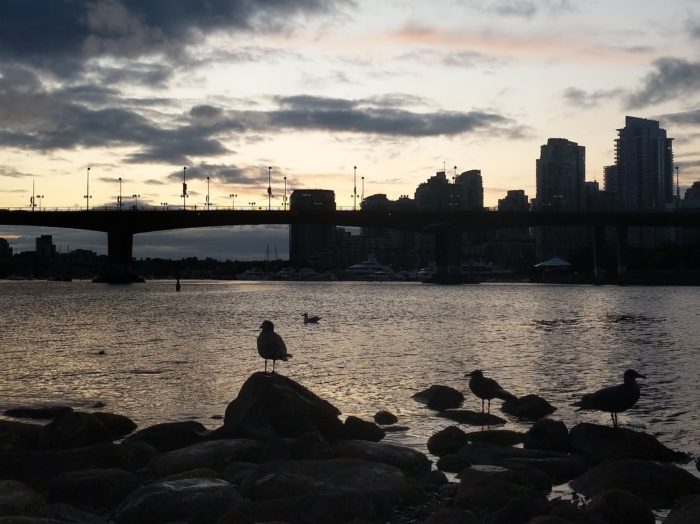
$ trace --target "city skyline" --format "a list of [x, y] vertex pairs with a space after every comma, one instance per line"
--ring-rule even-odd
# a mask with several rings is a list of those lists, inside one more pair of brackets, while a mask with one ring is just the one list
[[[700, 177], [700, 56], [700, 10], [690, 0], [667, 3], [616, 1], [611, 2], [447, 0], [422, 4], [321, 1], [267, 4], [228, 2], [190, 3], [187, 8], [171, 9], [158, 2], [104, 0], [100, 2], [28, 2], [6, 2], [0, 10], [0, 94], [3, 129], [0, 133], [0, 200], [2, 207], [28, 207], [33, 183], [45, 207], [86, 206], [86, 175], [90, 180], [90, 207], [115, 203], [121, 177], [125, 204], [133, 194], [145, 205], [181, 205], [182, 167], [187, 166], [188, 205], [204, 206], [209, 181], [213, 205], [227, 207], [236, 193], [236, 203], [266, 205], [268, 178], [271, 173], [273, 205], [282, 206], [284, 176], [290, 189], [331, 188], [340, 207], [352, 207], [354, 186], [364, 178], [365, 195], [384, 193], [393, 199], [412, 190], [438, 170], [482, 170], [485, 204], [492, 207], [511, 190], [523, 189], [531, 199], [535, 193], [535, 162], [540, 147], [555, 136], [586, 146], [586, 180], [603, 183], [603, 169], [614, 162], [614, 140], [627, 115], [658, 120], [674, 140], [675, 164], [679, 166], [681, 193]], [[260, 234], [237, 231], [215, 235], [262, 253], [270, 238], [249, 246]], [[162, 236], [149, 238], [166, 252], [184, 253]], [[136, 241], [135, 256], [154, 256], [151, 247]], [[18, 235], [17, 230], [1, 227], [0, 236]], [[66, 242], [79, 242], [78, 232]]]

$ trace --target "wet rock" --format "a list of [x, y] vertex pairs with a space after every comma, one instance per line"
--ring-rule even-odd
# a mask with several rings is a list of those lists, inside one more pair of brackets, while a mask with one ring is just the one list
[[697, 524], [700, 520], [700, 494], [679, 499], [673, 506], [668, 516], [664, 521], [664, 524]]
[[353, 440], [362, 440], [378, 442], [384, 438], [385, 434], [384, 430], [376, 424], [372, 422], [366, 421], [354, 416], [348, 416], [344, 423], [345, 438]]
[[650, 460], [672, 462], [686, 462], [688, 458], [687, 454], [671, 450], [662, 444], [654, 437], [645, 433], [633, 431], [626, 428], [617, 428], [586, 423], [582, 423], [573, 427], [570, 432], [570, 440], [572, 452], [582, 456], [591, 463], [595, 464], [608, 460], [631, 459]]
[[149, 465], [152, 471], [159, 477], [176, 474], [184, 471], [202, 468], [209, 468], [222, 473], [228, 463], [236, 461], [251, 462], [257, 462], [263, 446], [255, 441], [247, 439], [227, 439], [202, 442], [183, 448], [163, 453], [153, 458]]
[[422, 495], [419, 489], [396, 467], [381, 463], [354, 459], [332, 459], [321, 461], [287, 461], [262, 464], [244, 480], [240, 488], [242, 496], [255, 500], [265, 500], [279, 498], [281, 493], [289, 497], [316, 494], [322, 492], [344, 490], [356, 491], [390, 505], [403, 501], [414, 500]]
[[526, 432], [523, 443], [525, 449], [531, 449], [553, 451], [566, 453], [570, 452], [569, 432], [565, 424], [561, 421], [557, 421], [549, 419], [540, 419], [534, 423], [532, 427]]
[[266, 462], [278, 460], [319, 460], [331, 458], [335, 458], [336, 454], [332, 446], [315, 433], [306, 433], [294, 439], [271, 439], [265, 442], [260, 458], [260, 462]]
[[686, 496], [700, 493], [700, 479], [682, 469], [670, 464], [631, 459], [605, 462], [593, 468], [569, 483], [572, 488], [590, 498], [609, 489], [624, 489], [642, 499], [653, 508], [671, 507], [676, 500]]
[[468, 432], [466, 435], [469, 442], [482, 442], [500, 446], [512, 446], [523, 442], [524, 437], [524, 433], [508, 430], [485, 430], [483, 431]]
[[572, 524], [573, 521], [555, 516], [549, 515], [539, 515], [527, 521], [527, 524]]
[[35, 518], [47, 519], [52, 522], [57, 521], [64, 524], [68, 523], [83, 524], [110, 524], [106, 517], [100, 516], [93, 513], [78, 509], [68, 504], [58, 503], [44, 505], [32, 514]]
[[139, 487], [139, 480], [134, 474], [118, 469], [93, 469], [70, 472], [56, 476], [49, 485], [48, 491], [50, 501], [57, 503], [66, 503], [81, 509], [98, 511], [110, 509], [118, 504], [128, 495]]
[[36, 491], [24, 483], [12, 480], [0, 480], [0, 516], [27, 514], [45, 503], [44, 498]]
[[427, 448], [430, 453], [439, 457], [450, 454], [456, 453], [468, 440], [465, 432], [457, 426], [448, 426], [429, 437], [427, 444]]
[[382, 410], [378, 412], [374, 415], [374, 420], [376, 424], [383, 425], [390, 425], [394, 424], [398, 422], [398, 417], [391, 412]]
[[43, 431], [43, 426], [36, 424], [0, 420], [0, 452], [26, 451], [35, 450], [39, 447]]
[[452, 453], [441, 456], [436, 463], [436, 467], [441, 471], [451, 473], [458, 473], [467, 468], [472, 466], [472, 462], [467, 458], [455, 453]]
[[430, 462], [425, 454], [410, 448], [384, 443], [348, 440], [334, 444], [334, 449], [339, 457], [343, 458], [358, 459], [386, 464], [396, 467], [408, 474], [416, 476], [427, 474], [430, 470]]
[[121, 438], [133, 432], [138, 426], [128, 417], [121, 415], [109, 413], [96, 412], [91, 414], [98, 419], [108, 430], [113, 440]]
[[128, 437], [124, 442], [141, 441], [146, 442], [161, 452], [165, 452], [186, 447], [204, 440], [211, 432], [204, 426], [200, 423], [195, 421], [184, 421], [180, 422], [164, 423], [154, 425], [141, 430]]
[[638, 497], [625, 490], [614, 489], [600, 492], [592, 498], [587, 508], [587, 511], [601, 518], [601, 520], [607, 524], [626, 524], [630, 523], [641, 524], [655, 524], [655, 519], [654, 515], [647, 505]]
[[252, 438], [257, 439], [280, 438], [295, 438], [307, 432], [315, 433], [329, 441], [340, 440], [344, 434], [344, 427], [339, 418], [340, 413], [338, 409], [293, 380], [278, 374], [268, 374], [260, 372], [252, 375], [243, 385], [237, 397], [227, 407], [224, 420], [224, 426], [219, 433], [230, 438]]
[[41, 419], [45, 420], [52, 419], [56, 417], [74, 411], [70, 406], [55, 405], [57, 406], [48, 406], [32, 408], [33, 407], [22, 407], [12, 408], [4, 411], [4, 415], [16, 418]]
[[258, 467], [258, 463], [236, 462], [231, 462], [226, 466], [222, 475], [222, 478], [238, 488], [246, 478]]
[[478, 426], [488, 426], [505, 424], [506, 420], [495, 415], [463, 409], [447, 409], [439, 413], [438, 416], [449, 419], [462, 424]]
[[121, 524], [163, 524], [173, 522], [186, 522], [192, 524], [210, 524], [215, 521], [234, 505], [243, 503], [237, 489], [225, 481], [214, 479], [187, 479], [177, 481], [157, 483], [138, 489], [126, 498], [116, 510], [116, 523]]
[[440, 411], [460, 407], [464, 401], [464, 395], [460, 392], [452, 387], [441, 385], [432, 385], [427, 389], [413, 395], [412, 398], [419, 402], [425, 403], [429, 409]]
[[550, 517], [559, 519], [576, 524], [606, 524], [605, 522], [595, 515], [578, 506], [573, 501], [555, 500], [551, 502], [551, 508], [549, 514]]
[[388, 426], [384, 426], [382, 429], [386, 432], [384, 433], [395, 433], [408, 431], [410, 429], [408, 426], [398, 425], [392, 425]]
[[359, 524], [387, 521], [378, 516], [374, 503], [365, 495], [350, 491], [335, 491], [335, 492], [275, 499], [249, 503], [239, 506], [222, 516], [217, 524], [255, 524], [263, 522], [299, 522], [321, 524], [341, 524], [350, 523]]
[[544, 417], [556, 411], [556, 408], [543, 398], [533, 394], [530, 394], [511, 401], [504, 402], [501, 407], [502, 411], [513, 416], [530, 421], [535, 421]]
[[542, 497], [520, 496], [507, 501], [503, 507], [490, 514], [488, 520], [489, 524], [525, 524], [537, 516], [548, 514], [548, 504], [546, 499]]
[[464, 509], [451, 507], [444, 507], [436, 510], [423, 524], [481, 524], [473, 512]]
[[128, 463], [124, 469], [133, 472], [145, 468], [150, 461], [158, 454], [158, 451], [151, 445], [144, 441], [136, 440], [130, 441], [123, 441], [120, 445], [125, 451], [128, 457]]
[[84, 447], [104, 443], [112, 442], [113, 438], [111, 433], [103, 423], [93, 414], [81, 412], [67, 412], [55, 418], [42, 428], [41, 445], [44, 449], [67, 449]]

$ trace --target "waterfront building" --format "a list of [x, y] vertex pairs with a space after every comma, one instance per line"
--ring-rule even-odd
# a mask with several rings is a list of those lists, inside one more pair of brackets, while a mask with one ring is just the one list
[[468, 170], [455, 177], [455, 183], [461, 190], [460, 208], [467, 210], [482, 210], [484, 206], [484, 200], [483, 181], [480, 170]]
[[[333, 259], [336, 245], [336, 227], [331, 224], [292, 224], [290, 227], [289, 244], [289, 257], [291, 265], [298, 268], [309, 267], [319, 270], [326, 270], [335, 267]], [[315, 209], [332, 211], [336, 209], [335, 196], [334, 191], [321, 189], [304, 189], [292, 191], [290, 199], [290, 211]]]
[[56, 248], [52, 240], [52, 235], [42, 235], [36, 238], [35, 243], [35, 248], [36, 254], [38, 258], [45, 259], [54, 258], [56, 254]]
[[[541, 211], [576, 211], [584, 209], [585, 199], [585, 148], [564, 138], [550, 138], [545, 145], [541, 146], [540, 158], [536, 160], [536, 194], [534, 209]], [[537, 259], [541, 261], [555, 257], [568, 258], [585, 244], [585, 232], [580, 227], [539, 227], [535, 231]]]
[[13, 254], [13, 249], [10, 245], [6, 238], [0, 238], [0, 259], [11, 259]]

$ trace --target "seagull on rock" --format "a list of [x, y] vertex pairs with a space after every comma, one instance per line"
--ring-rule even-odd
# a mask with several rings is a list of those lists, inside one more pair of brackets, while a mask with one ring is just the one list
[[481, 399], [482, 405], [482, 414], [484, 411], [484, 400], [488, 401], [488, 413], [490, 413], [490, 401], [495, 398], [507, 401], [517, 401], [518, 398], [501, 387], [495, 380], [484, 377], [482, 370], [475, 370], [470, 373], [466, 373], [465, 377], [470, 377], [469, 383], [469, 387], [474, 395]]
[[319, 316], [309, 316], [306, 312], [302, 315], [304, 319], [304, 324], [308, 324], [311, 323], [316, 324], [322, 318]]
[[286, 346], [281, 336], [274, 331], [274, 323], [268, 320], [264, 320], [260, 326], [261, 332], [257, 338], [257, 347], [259, 355], [265, 359], [265, 372], [267, 372], [267, 359], [272, 360], [272, 373], [274, 373], [275, 361], [280, 360], [286, 361], [293, 356], [287, 352]]
[[647, 378], [634, 370], [628, 368], [623, 375], [623, 384], [607, 387], [599, 390], [595, 392], [583, 395], [580, 401], [571, 404], [579, 408], [577, 411], [584, 410], [596, 410], [610, 413], [614, 427], [618, 426], [617, 414], [621, 412], [625, 411], [634, 406], [640, 397], [640, 387], [635, 380], [638, 378]]

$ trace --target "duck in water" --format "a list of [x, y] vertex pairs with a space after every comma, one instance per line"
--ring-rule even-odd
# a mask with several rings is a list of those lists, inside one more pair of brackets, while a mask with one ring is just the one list
[[505, 401], [516, 401], [517, 397], [504, 389], [494, 380], [489, 378], [484, 377], [482, 370], [475, 370], [465, 375], [470, 377], [469, 383], [469, 387], [474, 395], [481, 399], [482, 405], [482, 414], [484, 411], [484, 401], [488, 401], [488, 413], [490, 413], [490, 401], [495, 398], [498, 398]]
[[592, 393], [584, 394], [580, 401], [571, 404], [579, 408], [577, 411], [584, 410], [596, 410], [610, 413], [614, 427], [618, 426], [617, 414], [621, 412], [625, 411], [634, 406], [640, 397], [640, 386], [636, 382], [636, 378], [647, 378], [634, 370], [628, 368], [623, 375], [623, 384], [604, 388]]
[[308, 324], [311, 323], [316, 324], [322, 318], [319, 316], [309, 316], [307, 312], [303, 313], [304, 324]]
[[272, 360], [272, 373], [274, 373], [275, 364], [277, 360], [286, 361], [293, 356], [287, 352], [286, 346], [281, 336], [274, 331], [274, 323], [268, 320], [264, 320], [260, 326], [261, 332], [257, 338], [257, 347], [259, 355], [265, 359], [265, 372], [267, 372], [267, 359]]

